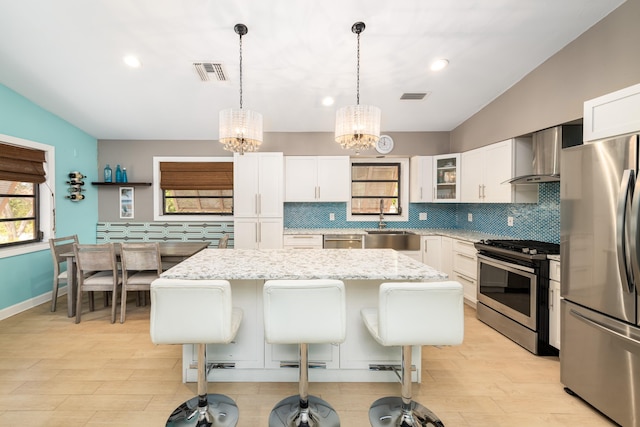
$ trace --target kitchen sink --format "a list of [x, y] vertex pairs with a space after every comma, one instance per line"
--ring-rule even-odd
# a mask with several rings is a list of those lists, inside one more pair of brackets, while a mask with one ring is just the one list
[[415, 251], [420, 250], [420, 236], [412, 232], [396, 230], [369, 230], [364, 237], [364, 248], [385, 248], [403, 251]]
[[388, 230], [380, 229], [378, 230], [371, 230], [365, 231], [369, 234], [380, 234], [399, 235], [415, 235], [415, 233], [409, 231], [397, 230]]

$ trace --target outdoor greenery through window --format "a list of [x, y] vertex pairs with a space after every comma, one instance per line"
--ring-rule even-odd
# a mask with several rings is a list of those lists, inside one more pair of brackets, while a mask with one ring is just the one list
[[233, 215], [233, 162], [161, 162], [160, 167], [162, 192], [163, 196], [163, 215]]
[[40, 240], [39, 220], [38, 213], [38, 185], [30, 182], [6, 181], [0, 180], [0, 247], [5, 246], [35, 242]]
[[400, 200], [400, 191], [401, 163], [356, 163], [352, 163], [351, 184], [351, 215], [379, 215], [381, 210], [381, 202], [384, 215], [400, 215], [402, 212]]

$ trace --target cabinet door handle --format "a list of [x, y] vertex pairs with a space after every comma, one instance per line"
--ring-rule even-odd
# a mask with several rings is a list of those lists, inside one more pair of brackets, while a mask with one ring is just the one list
[[483, 199], [486, 198], [485, 189], [486, 187], [483, 183], [482, 188], [482, 197]]
[[456, 272], [459, 278], [461, 278], [472, 284], [476, 281], [475, 280], [458, 272]]
[[554, 306], [554, 290], [552, 289], [550, 289], [549, 307], [550, 310], [552, 310]]
[[317, 198], [320, 199], [321, 189], [320, 187], [317, 187]]
[[482, 194], [481, 187], [482, 187], [479, 183], [478, 188], [478, 198], [480, 199], [482, 198]]

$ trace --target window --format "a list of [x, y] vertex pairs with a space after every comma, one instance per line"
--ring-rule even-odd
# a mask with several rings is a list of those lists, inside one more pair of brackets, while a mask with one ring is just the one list
[[36, 242], [41, 240], [41, 234], [39, 228], [38, 201], [38, 187], [35, 183], [16, 181], [0, 181], [0, 246], [5, 246], [19, 244]]
[[382, 212], [386, 215], [397, 215], [401, 213], [399, 200], [400, 196], [399, 192], [400, 184], [400, 163], [353, 163], [352, 168], [351, 201], [351, 213], [355, 215], [378, 215]]
[[348, 219], [352, 221], [371, 221], [373, 216], [381, 215], [381, 204], [386, 221], [407, 221], [408, 179], [408, 159], [358, 159], [352, 160], [351, 175], [351, 196], [348, 208]]
[[155, 202], [154, 214], [155, 220], [176, 221], [213, 220], [220, 220], [233, 215], [233, 160], [229, 158], [194, 158], [154, 157], [154, 193], [158, 196]]
[[53, 206], [54, 194], [50, 183], [55, 175], [54, 168], [54, 147], [47, 145], [6, 135], [0, 135], [0, 250], [0, 257], [7, 257], [39, 250], [48, 245], [46, 241], [53, 235]]
[[163, 215], [201, 215], [205, 214], [220, 215], [233, 215], [233, 162], [160, 162], [161, 181], [160, 185], [163, 192]]

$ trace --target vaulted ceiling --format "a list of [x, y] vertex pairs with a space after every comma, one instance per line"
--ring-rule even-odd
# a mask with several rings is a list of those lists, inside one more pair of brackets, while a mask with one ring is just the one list
[[[239, 39], [233, 28], [238, 22], [247, 25], [249, 32], [243, 39], [243, 107], [263, 113], [265, 132], [333, 132], [336, 108], [356, 103], [356, 37], [350, 28], [358, 20], [367, 25], [361, 36], [360, 102], [382, 108], [382, 132], [452, 130], [620, 5], [625, 0], [325, 0], [321, 1], [265, 0], [0, 0], [0, 82], [98, 139], [218, 139], [218, 111], [239, 106]], [[208, 74], [210, 81], [202, 82], [193, 63], [220, 63], [226, 82]], [[430, 71], [430, 64], [437, 58], [448, 58], [450, 66], [439, 72]], [[143, 66], [130, 69], [121, 58], [136, 54]], [[428, 93], [423, 100], [400, 100], [404, 93]], [[322, 104], [324, 97], [332, 97], [336, 102], [329, 107]]]

